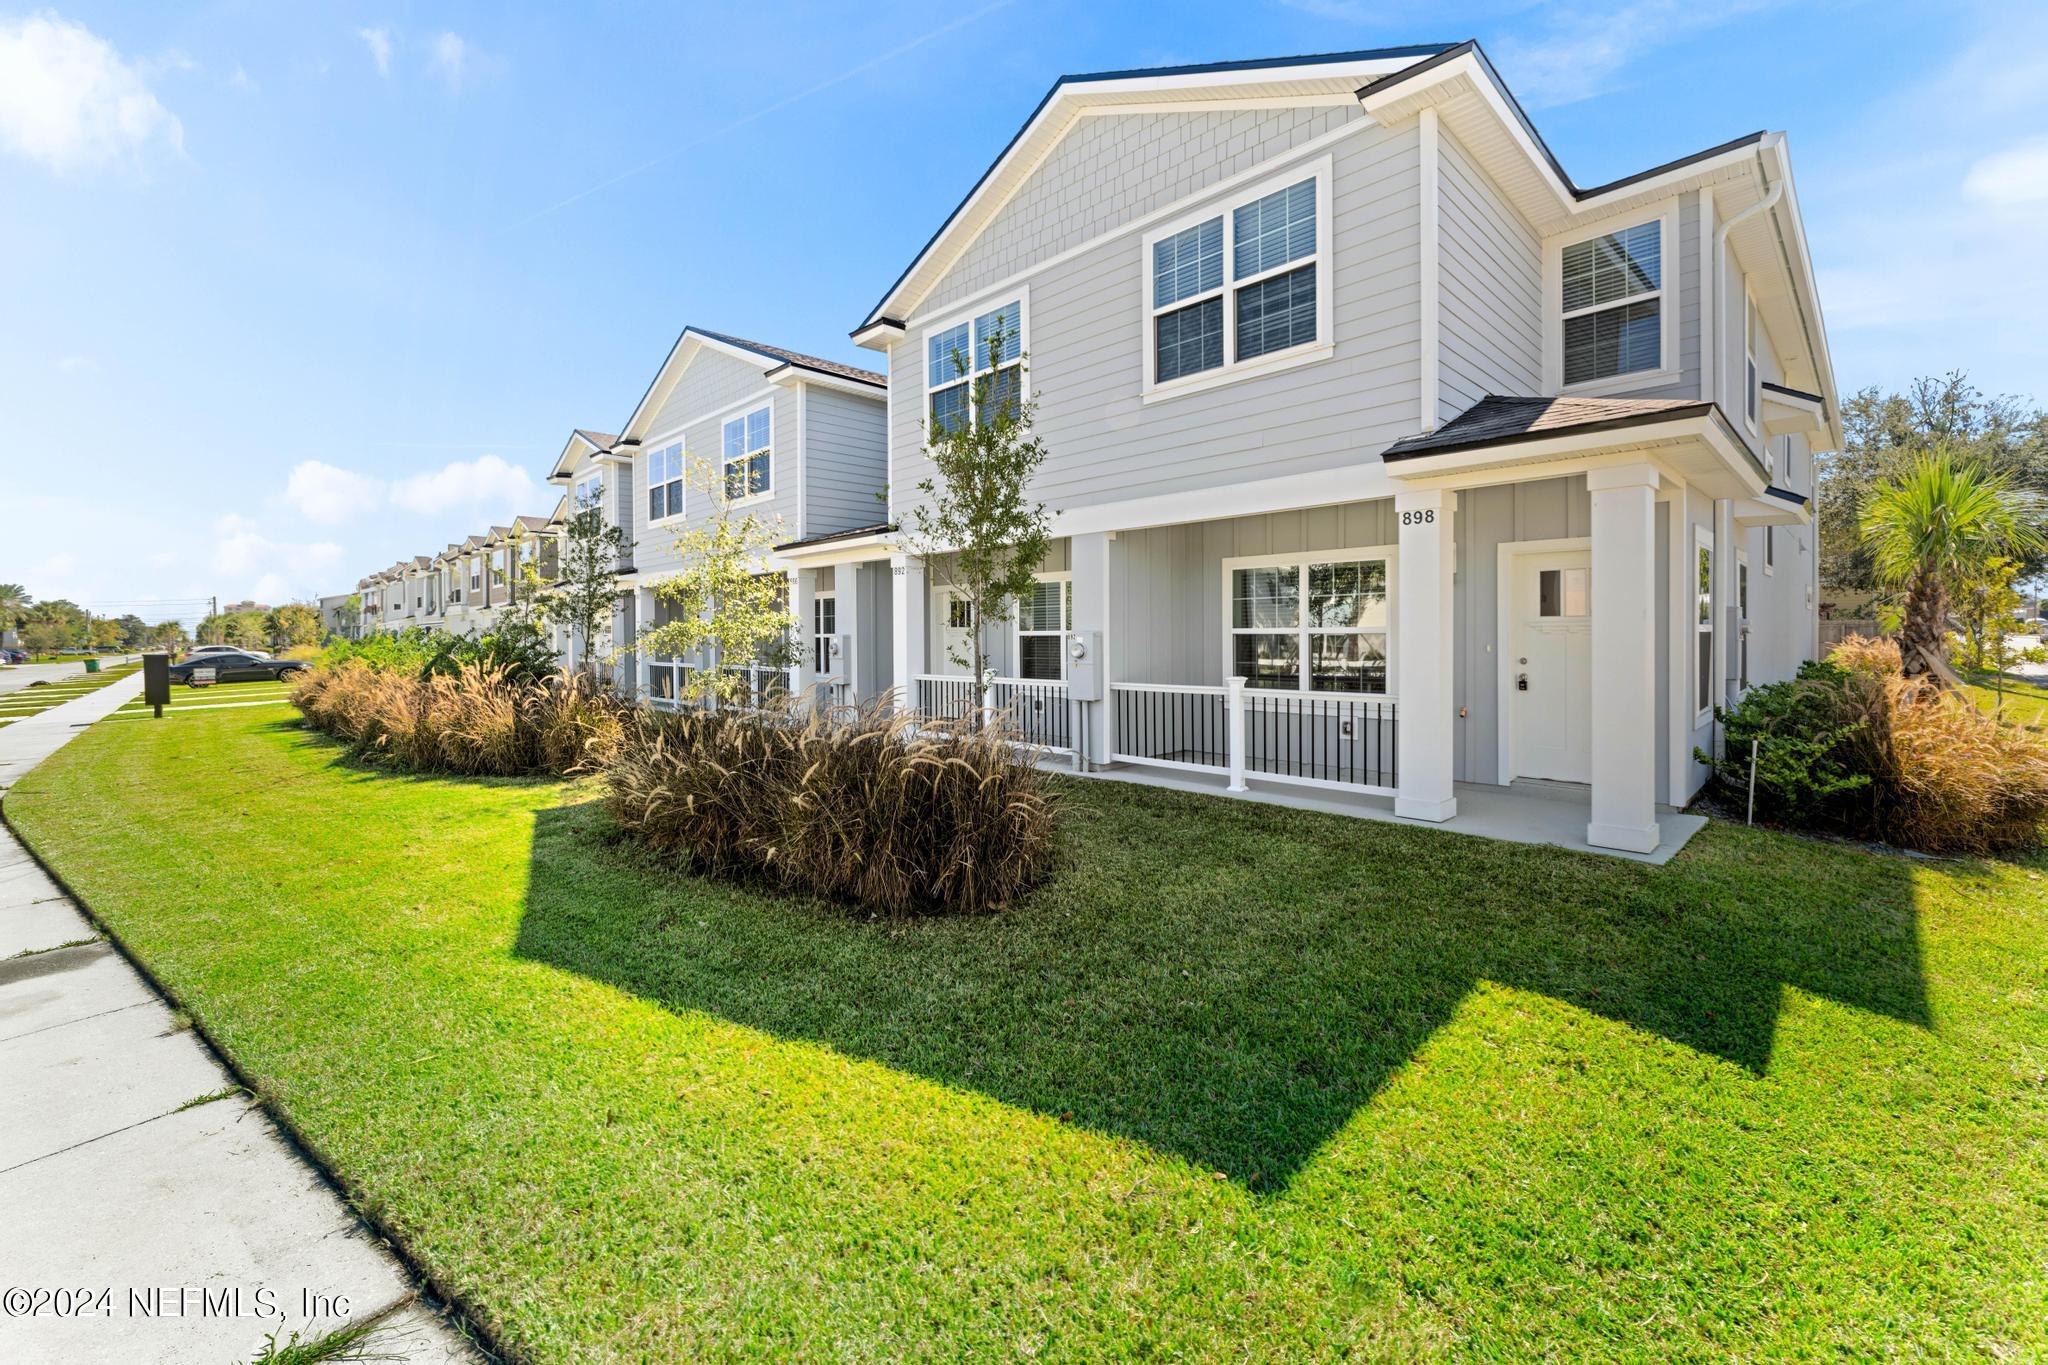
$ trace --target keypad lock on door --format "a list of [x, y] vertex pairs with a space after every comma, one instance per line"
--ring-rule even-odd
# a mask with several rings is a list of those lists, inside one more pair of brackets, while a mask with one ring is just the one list
[[[1525, 692], [1529, 690], [1528, 676], [1525, 671], [1517, 674], [1516, 685], [1518, 691]], [[1528, 661], [1526, 657], [1518, 658], [1519, 665], [1526, 666]]]

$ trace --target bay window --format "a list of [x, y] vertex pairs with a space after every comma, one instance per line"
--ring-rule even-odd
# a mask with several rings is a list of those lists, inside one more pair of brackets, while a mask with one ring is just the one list
[[1222, 372], [1273, 356], [1301, 352], [1318, 343], [1327, 344], [1327, 170], [1320, 169], [1275, 188], [1264, 188], [1197, 221], [1179, 223], [1146, 238], [1145, 260], [1148, 273], [1146, 388], [1169, 385], [1211, 372]]
[[1226, 675], [1245, 677], [1250, 688], [1385, 695], [1389, 679], [1389, 558], [1385, 551], [1349, 551], [1320, 555], [1226, 564], [1228, 628]]
[[735, 500], [763, 495], [772, 491], [771, 408], [765, 406], [723, 423], [724, 490], [727, 498]]
[[1066, 639], [1072, 628], [1072, 586], [1070, 576], [1043, 576], [1035, 583], [1031, 595], [1019, 604], [1017, 664], [1017, 677], [1039, 681], [1064, 680], [1067, 660]]
[[[935, 434], [959, 431], [971, 420], [986, 423], [1013, 416], [1022, 397], [1023, 301], [1018, 299], [926, 333], [927, 360], [926, 375], [928, 425]], [[978, 382], [988, 379], [984, 394], [976, 394]]]
[[648, 520], [654, 522], [683, 515], [684, 506], [684, 454], [682, 442], [675, 442], [650, 453], [647, 462]]
[[1663, 365], [1663, 220], [1659, 218], [1564, 246], [1561, 255], [1563, 384], [1571, 386], [1624, 375], [1659, 370]]

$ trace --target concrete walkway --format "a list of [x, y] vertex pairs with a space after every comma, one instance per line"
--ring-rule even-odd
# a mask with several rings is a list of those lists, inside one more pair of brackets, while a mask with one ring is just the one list
[[[363, 1349], [379, 1359], [467, 1363], [481, 1359], [442, 1318], [417, 1302], [407, 1272], [234, 1082], [213, 1054], [38, 866], [10, 831], [0, 826], [0, 1296], [0, 1360], [12, 1365], [79, 1361], [227, 1362], [251, 1360], [269, 1335], [312, 1337], [353, 1321], [380, 1318], [380, 1328]], [[0, 792], [91, 723], [140, 694], [140, 674], [0, 730]]]

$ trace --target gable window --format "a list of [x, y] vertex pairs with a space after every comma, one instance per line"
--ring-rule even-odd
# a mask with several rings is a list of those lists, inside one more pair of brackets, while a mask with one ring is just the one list
[[771, 491], [772, 467], [771, 436], [771, 409], [765, 406], [727, 421], [723, 425], [724, 488], [727, 499], [735, 500], [763, 495]]
[[1019, 604], [1018, 627], [1018, 677], [1031, 680], [1058, 681], [1065, 677], [1067, 655], [1066, 638], [1072, 627], [1071, 579], [1066, 576], [1046, 576], [1037, 581], [1030, 596]]
[[1705, 723], [1713, 707], [1713, 537], [1706, 528], [1695, 528], [1695, 653], [1696, 685], [1695, 726]]
[[[931, 431], [942, 434], [961, 430], [969, 420], [987, 422], [1013, 415], [1022, 396], [1022, 302], [1021, 298], [927, 334], [927, 414]], [[985, 376], [993, 376], [988, 388], [988, 411], [974, 411], [976, 382]]]
[[1323, 247], [1326, 179], [1321, 170], [1278, 188], [1265, 189], [1202, 220], [1169, 228], [1146, 239], [1148, 347], [1146, 381], [1147, 389], [1327, 343], [1326, 251]]
[[1562, 251], [1563, 383], [1569, 386], [1663, 367], [1662, 219], [1653, 220], [1565, 246]]
[[651, 452], [647, 461], [648, 519], [652, 522], [683, 515], [684, 455], [682, 442], [676, 442]]
[[1228, 629], [1226, 672], [1255, 688], [1386, 695], [1389, 681], [1389, 556], [1376, 550], [1233, 563], [1226, 566]]

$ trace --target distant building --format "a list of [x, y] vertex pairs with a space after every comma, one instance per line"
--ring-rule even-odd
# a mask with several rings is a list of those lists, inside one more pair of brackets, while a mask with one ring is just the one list
[[267, 612], [273, 609], [270, 605], [244, 600], [244, 601], [226, 604], [220, 609], [223, 614], [227, 614], [247, 612]]

